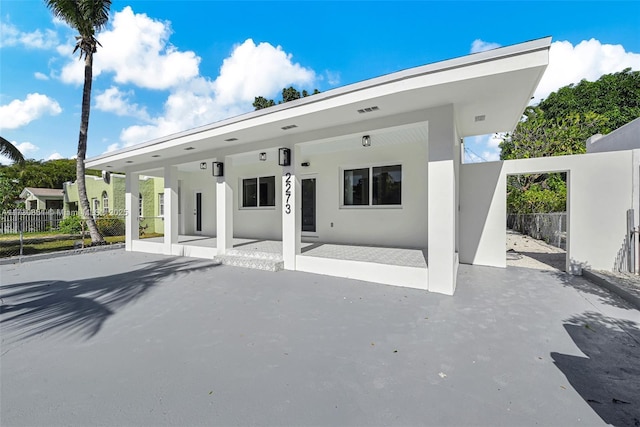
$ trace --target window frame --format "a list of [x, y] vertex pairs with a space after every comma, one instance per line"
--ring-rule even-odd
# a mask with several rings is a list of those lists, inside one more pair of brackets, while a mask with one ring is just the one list
[[[278, 184], [277, 175], [272, 174], [270, 175], [248, 176], [239, 178], [239, 208], [242, 210], [275, 210], [278, 203]], [[261, 205], [260, 202], [261, 199], [260, 180], [267, 178], [273, 178], [274, 185], [273, 204], [271, 205]], [[245, 206], [245, 180], [255, 180], [256, 184], [256, 206]]]
[[102, 194], [102, 214], [109, 214], [109, 199], [107, 191], [103, 191]]
[[158, 216], [160, 217], [164, 217], [164, 208], [165, 210], [164, 201], [164, 192], [159, 192], [158, 195]]
[[[339, 193], [339, 209], [402, 209], [404, 205], [404, 186], [402, 182], [405, 175], [403, 171], [404, 167], [404, 163], [396, 160], [391, 162], [380, 162], [361, 165], [350, 165], [339, 167], [339, 182], [340, 186]], [[374, 204], [374, 196], [373, 192], [374, 180], [373, 169], [377, 168], [392, 167], [396, 166], [400, 168], [401, 185], [400, 194], [400, 204]], [[368, 169], [368, 204], [352, 205], [354, 204], [345, 204], [345, 172], [359, 169]]]

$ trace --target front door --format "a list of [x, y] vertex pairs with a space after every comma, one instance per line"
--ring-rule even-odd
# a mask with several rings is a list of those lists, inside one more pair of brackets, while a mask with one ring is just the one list
[[194, 229], [195, 234], [202, 234], [202, 192], [196, 190], [195, 194], [194, 219], [195, 220]]
[[301, 180], [302, 188], [302, 231], [316, 233], [316, 178], [307, 178]]

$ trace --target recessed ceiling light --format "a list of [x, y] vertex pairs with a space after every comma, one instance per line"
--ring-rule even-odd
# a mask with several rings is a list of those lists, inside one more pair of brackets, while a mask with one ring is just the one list
[[373, 107], [368, 107], [360, 109], [357, 110], [357, 112], [361, 114], [366, 113], [377, 111], [380, 109], [378, 106], [371, 106]]
[[110, 165], [105, 166], [108, 168], [112, 168], [112, 166]]
[[237, 138], [231, 137], [233, 138], [225, 139], [226, 143], [227, 142], [237, 141], [239, 139]]
[[127, 160], [126, 163], [133, 163], [133, 161], [129, 160]]
[[158, 154], [156, 154], [154, 155], [150, 156], [154, 158], [162, 157]]
[[297, 128], [298, 126], [294, 124], [290, 125], [288, 125], [280, 128], [283, 130], [288, 130], [293, 128]]
[[484, 115], [478, 115], [476, 116], [475, 117], [475, 122], [480, 122], [485, 120], [486, 116]]
[[187, 147], [183, 149], [187, 151], [188, 151], [196, 149], [193, 147]]

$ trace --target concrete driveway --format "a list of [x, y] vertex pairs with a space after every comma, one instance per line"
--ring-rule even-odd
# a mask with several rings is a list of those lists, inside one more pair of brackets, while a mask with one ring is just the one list
[[1, 266], [1, 395], [0, 422], [3, 426], [170, 425], [509, 425], [633, 425], [640, 420], [640, 313], [618, 298], [580, 278], [571, 278], [561, 273], [517, 268], [499, 269], [461, 266], [456, 296], [450, 297], [413, 290], [296, 272], [270, 273], [215, 265], [207, 261], [116, 251], [111, 251]]

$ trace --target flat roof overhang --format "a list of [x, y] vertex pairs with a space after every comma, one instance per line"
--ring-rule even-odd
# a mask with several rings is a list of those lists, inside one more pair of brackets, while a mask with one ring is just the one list
[[337, 129], [346, 134], [362, 128], [363, 122], [414, 116], [416, 112], [453, 104], [458, 136], [463, 137], [513, 130], [529, 102], [547, 66], [551, 37], [540, 39], [401, 71], [350, 85], [160, 138], [88, 159], [87, 168], [114, 170], [146, 170], [161, 162], [181, 163], [189, 156], [214, 157], [216, 151], [235, 149], [270, 140], [279, 146], [335, 136], [330, 130]]

